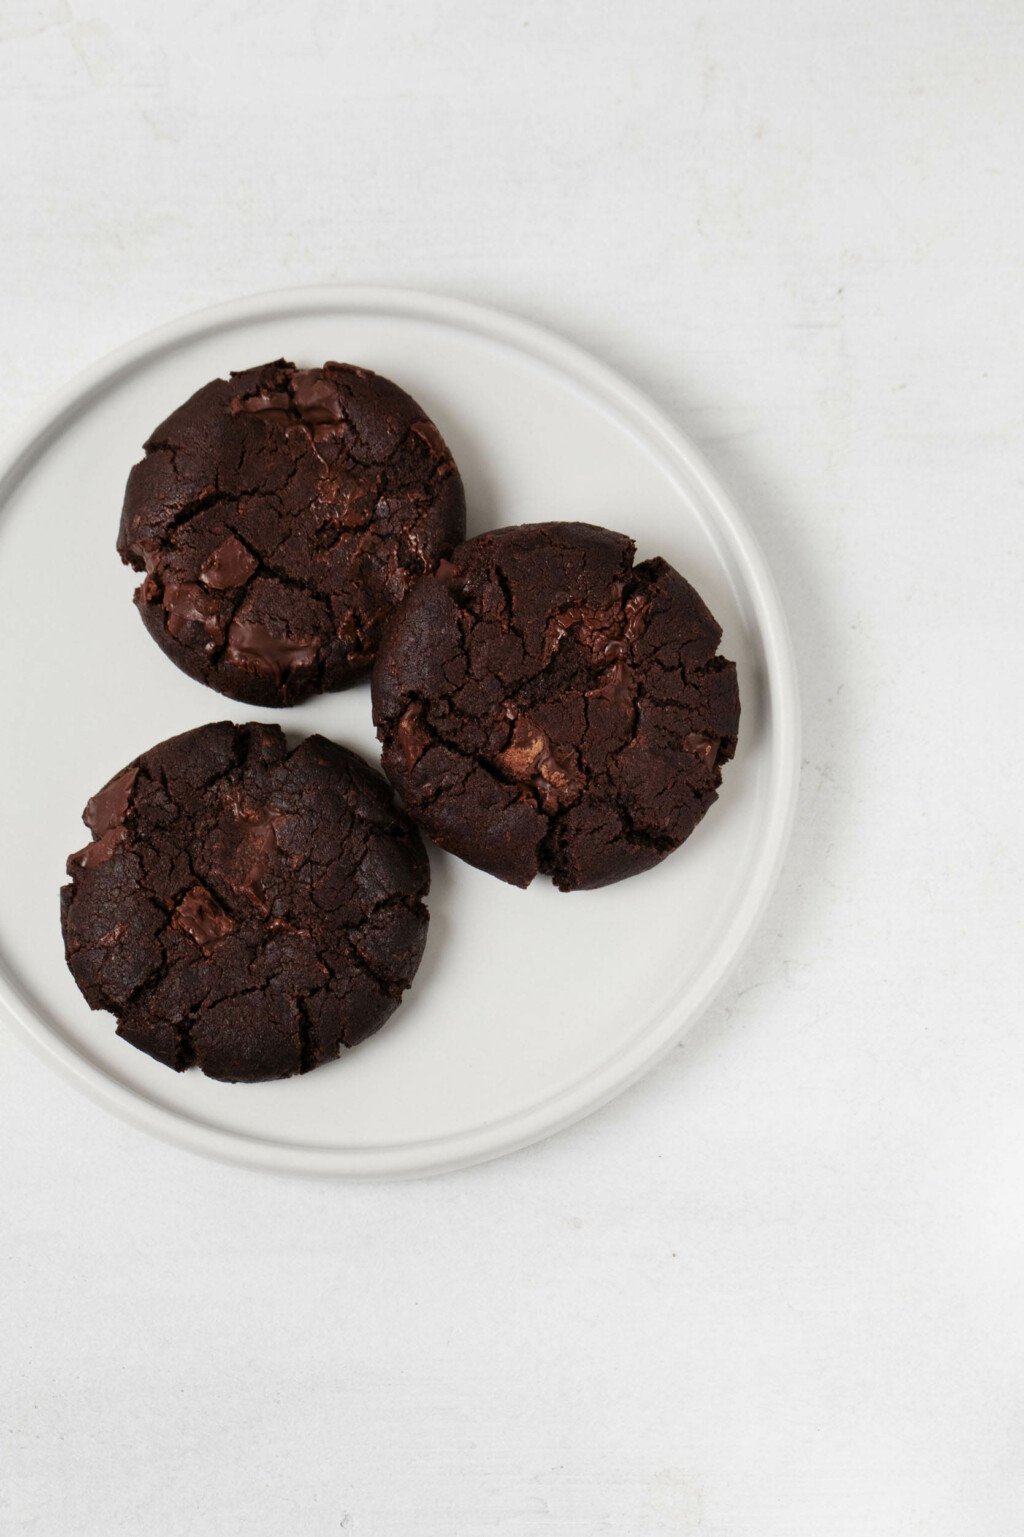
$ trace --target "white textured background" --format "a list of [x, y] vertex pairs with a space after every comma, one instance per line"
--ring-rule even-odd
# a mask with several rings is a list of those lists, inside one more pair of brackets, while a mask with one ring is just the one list
[[1019, 1537], [1024, 1531], [1024, 1054], [1021, 892], [1024, 13], [1018, 0], [606, 0], [602, 3], [4, 0], [0, 7], [0, 402], [12, 420], [113, 344], [187, 309], [264, 287], [333, 279], [416, 285], [515, 309], [594, 349], [649, 391], [701, 444], [751, 519], [779, 579], [802, 670], [807, 760], [793, 851], [769, 915], [737, 979], [684, 1047], [642, 1085], [571, 1133], [498, 1164], [416, 1185], [303, 1183], [208, 1165], [111, 1121], [0, 1032], [0, 1532], [5, 1537], [407, 1537], [905, 1537]]

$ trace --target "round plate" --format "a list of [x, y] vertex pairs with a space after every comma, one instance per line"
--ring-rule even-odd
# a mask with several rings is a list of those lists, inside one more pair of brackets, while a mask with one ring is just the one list
[[[6, 744], [0, 764], [4, 875], [0, 888], [0, 1004], [38, 1052], [96, 1098], [137, 1125], [197, 1151], [271, 1169], [352, 1174], [422, 1173], [460, 1166], [520, 1147], [579, 1119], [631, 1083], [690, 1028], [730, 970], [761, 915], [785, 851], [798, 777], [798, 706], [790, 644], [776, 592], [757, 545], [697, 451], [647, 399], [586, 353], [516, 318], [454, 301], [410, 292], [345, 287], [298, 290], [246, 299], [171, 324], [102, 361], [36, 416], [0, 461], [0, 627], [4, 656]], [[66, 856], [87, 839], [79, 818], [86, 799], [127, 761], [161, 739], [216, 718], [278, 720], [295, 737], [316, 730], [378, 762], [367, 685], [286, 711], [250, 710], [187, 679], [148, 638], [130, 598], [138, 578], [120, 564], [114, 545], [125, 478], [148, 432], [207, 379], [281, 356], [312, 366], [329, 358], [359, 363], [399, 380], [440, 425], [466, 480], [470, 535], [497, 525], [561, 518], [600, 523], [634, 536], [639, 558], [662, 555], [694, 583], [724, 627], [723, 653], [738, 661], [742, 716], [737, 759], [726, 767], [720, 799], [682, 849], [653, 871], [600, 891], [563, 895], [541, 879], [523, 893], [432, 849], [431, 921], [424, 963], [402, 1006], [380, 1034], [306, 1077], [257, 1085], [223, 1085], [192, 1071], [177, 1076], [116, 1037], [111, 1015], [90, 1012], [65, 967], [57, 905]]]

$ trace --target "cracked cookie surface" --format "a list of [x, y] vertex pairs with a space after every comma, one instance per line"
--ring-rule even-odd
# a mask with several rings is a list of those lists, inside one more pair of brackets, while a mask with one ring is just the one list
[[545, 523], [503, 529], [471, 539], [417, 583], [385, 629], [372, 679], [374, 721], [383, 747], [383, 766], [411, 815], [441, 847], [515, 885], [526, 886], [540, 872], [565, 891], [602, 886], [653, 866], [684, 842], [718, 794], [722, 765], [735, 751], [740, 709], [735, 664], [716, 654], [722, 631], [698, 594], [673, 568], [659, 558], [633, 565], [634, 543], [628, 537], [585, 523]]
[[441, 435], [416, 402], [391, 381], [362, 368], [332, 362], [307, 371], [281, 360], [208, 383], [166, 419], [145, 443], [145, 456], [129, 474], [117, 543], [123, 562], [147, 574], [134, 595], [146, 627], [169, 657], [189, 675], [234, 698], [266, 706], [290, 705], [317, 692], [342, 688], [367, 671], [376, 652], [383, 623], [414, 582], [465, 536], [465, 500], [460, 476]]
[[416, 972], [426, 940], [429, 863], [417, 829], [395, 806], [386, 782], [357, 756], [319, 736], [311, 736], [290, 751], [280, 727], [221, 722], [169, 739], [140, 756], [88, 801], [83, 817], [94, 839], [68, 860], [69, 883], [60, 896], [68, 968], [91, 1007], [116, 1014], [119, 1035], [175, 1070], [197, 1065], [211, 1077], [232, 1081], [280, 1078], [307, 1071], [375, 1032], [391, 1015]]

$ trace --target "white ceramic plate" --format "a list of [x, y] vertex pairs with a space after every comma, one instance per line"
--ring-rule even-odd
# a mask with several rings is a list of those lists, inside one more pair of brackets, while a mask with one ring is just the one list
[[[320, 288], [258, 296], [186, 318], [126, 347], [88, 372], [39, 414], [0, 459], [0, 617], [6, 724], [0, 763], [4, 879], [0, 883], [0, 1004], [35, 1049], [95, 1098], [137, 1125], [197, 1151], [273, 1169], [354, 1174], [424, 1173], [470, 1163], [520, 1147], [576, 1120], [630, 1084], [689, 1029], [731, 968], [759, 918], [782, 862], [798, 777], [798, 703], [786, 626], [772, 581], [752, 536], [694, 448], [646, 399], [590, 356], [519, 319], [445, 299], [381, 289]], [[382, 1032], [336, 1063], [287, 1082], [233, 1086], [167, 1070], [115, 1037], [113, 1017], [88, 1010], [64, 965], [57, 906], [65, 859], [86, 838], [79, 817], [87, 797], [134, 755], [173, 733], [224, 717], [280, 720], [291, 735], [319, 731], [378, 761], [366, 685], [283, 712], [253, 710], [220, 697], [179, 673], [147, 636], [130, 599], [137, 577], [119, 564], [114, 544], [125, 477], [150, 429], [207, 379], [282, 355], [311, 366], [331, 358], [361, 363], [401, 381], [439, 424], [465, 477], [471, 534], [497, 525], [564, 517], [604, 524], [635, 536], [639, 559], [661, 554], [692, 580], [724, 627], [723, 651], [738, 662], [743, 715], [737, 757], [726, 769], [720, 799], [684, 847], [655, 870], [599, 892], [562, 895], [540, 880], [523, 893], [434, 850], [426, 958], [404, 1004]]]

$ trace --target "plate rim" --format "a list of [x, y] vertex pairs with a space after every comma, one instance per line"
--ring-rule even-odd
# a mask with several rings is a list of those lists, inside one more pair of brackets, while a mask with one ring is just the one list
[[462, 1132], [365, 1149], [309, 1147], [220, 1128], [149, 1101], [81, 1054], [39, 1018], [14, 981], [0, 972], [0, 1014], [20, 1039], [67, 1080], [124, 1121], [186, 1150], [234, 1164], [276, 1172], [373, 1178], [434, 1174], [459, 1169], [516, 1151], [575, 1124], [632, 1086], [685, 1037], [732, 975], [761, 921], [782, 869], [793, 825], [800, 778], [800, 704], [795, 662], [788, 626], [776, 586], [756, 537], [699, 450], [665, 412], [623, 376], [583, 348], [536, 323], [494, 307], [417, 289], [361, 284], [319, 284], [273, 289], [207, 306], [156, 327], [111, 350], [52, 393], [0, 442], [0, 510], [28, 466], [46, 451], [68, 421], [97, 394], [153, 356], [217, 330], [277, 314], [302, 314], [326, 308], [359, 313], [378, 312], [453, 326], [503, 343], [553, 366], [642, 431], [698, 487], [741, 558], [765, 655], [773, 779], [769, 816], [754, 863], [754, 875], [690, 991], [658, 1013], [627, 1054], [615, 1056], [573, 1084], [508, 1117]]

